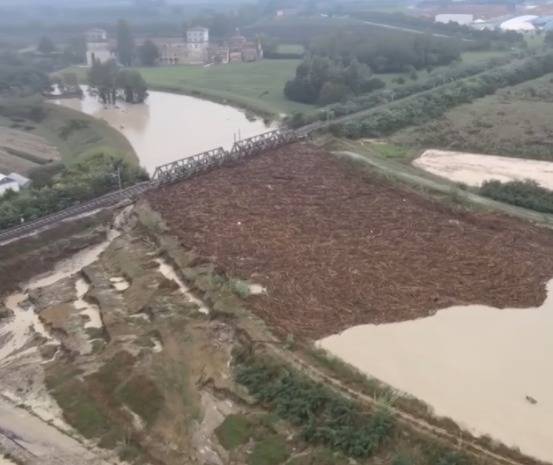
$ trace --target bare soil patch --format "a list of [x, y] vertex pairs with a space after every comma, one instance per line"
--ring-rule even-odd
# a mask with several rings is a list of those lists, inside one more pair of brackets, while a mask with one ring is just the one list
[[451, 305], [480, 303], [500, 308], [539, 306], [546, 296], [545, 284], [553, 275], [553, 244], [553, 233], [504, 216], [456, 210], [385, 181], [354, 166], [349, 166], [311, 146], [296, 144], [264, 155], [244, 163], [220, 169], [148, 194], [150, 202], [159, 211], [186, 248], [192, 249], [206, 260], [213, 261], [228, 274], [258, 283], [267, 288], [267, 294], [253, 297], [250, 302], [255, 312], [284, 333], [320, 338], [359, 324], [400, 321], [420, 317]]

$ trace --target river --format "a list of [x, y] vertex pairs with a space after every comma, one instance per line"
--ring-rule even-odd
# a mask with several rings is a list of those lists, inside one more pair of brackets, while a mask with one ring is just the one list
[[248, 119], [245, 112], [234, 107], [184, 95], [155, 91], [150, 91], [147, 100], [142, 104], [127, 104], [120, 102], [115, 106], [106, 106], [101, 104], [96, 97], [89, 95], [85, 87], [84, 98], [60, 99], [53, 102], [104, 120], [126, 137], [134, 149], [142, 166], [152, 175], [156, 166], [220, 146], [231, 148], [236, 138], [247, 138], [274, 129], [275, 125], [267, 125], [259, 117], [254, 120]]

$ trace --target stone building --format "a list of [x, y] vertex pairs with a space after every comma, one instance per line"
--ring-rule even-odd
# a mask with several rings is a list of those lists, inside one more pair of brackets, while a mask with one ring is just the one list
[[155, 38], [151, 39], [159, 49], [160, 55], [158, 62], [162, 66], [182, 65], [226, 64], [230, 62], [246, 62], [255, 61], [263, 58], [263, 51], [259, 41], [250, 41], [238, 33], [226, 41], [216, 42], [211, 42], [209, 38], [209, 29], [202, 27], [194, 27], [186, 31], [185, 39], [177, 38]]
[[115, 59], [115, 54], [108, 40], [108, 36], [106, 30], [95, 28], [87, 31], [86, 34], [86, 58], [87, 66], [91, 67], [94, 61], [98, 61], [103, 63], [113, 59]]
[[238, 32], [228, 40], [229, 54], [229, 62], [251, 62], [259, 60], [263, 58], [263, 51], [261, 43], [258, 39], [255, 41], [250, 41]]

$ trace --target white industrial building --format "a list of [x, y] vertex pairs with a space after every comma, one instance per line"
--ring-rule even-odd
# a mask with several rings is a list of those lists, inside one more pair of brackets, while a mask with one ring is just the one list
[[460, 25], [469, 25], [473, 23], [474, 19], [474, 14], [439, 14], [435, 16], [435, 22], [442, 23], [456, 23]]
[[535, 20], [539, 17], [535, 15], [524, 15], [522, 16], [515, 17], [501, 23], [500, 25], [500, 29], [505, 31], [528, 32], [533, 32], [537, 29], [533, 22]]

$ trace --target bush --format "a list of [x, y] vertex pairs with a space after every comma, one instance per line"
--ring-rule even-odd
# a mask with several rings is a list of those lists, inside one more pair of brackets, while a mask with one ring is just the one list
[[216, 436], [223, 447], [227, 450], [231, 450], [247, 442], [252, 435], [252, 424], [248, 418], [242, 415], [228, 415], [224, 421], [215, 431]]
[[482, 195], [500, 201], [541, 212], [546, 213], [553, 213], [553, 191], [544, 188], [540, 186], [534, 181], [530, 180], [522, 181], [514, 181], [503, 183], [495, 181], [485, 181], [478, 192]]
[[290, 454], [289, 453], [287, 445], [284, 439], [278, 435], [274, 435], [267, 438], [263, 439], [256, 443], [252, 452], [248, 459], [248, 465], [277, 465], [287, 460]]
[[61, 210], [79, 202], [86, 201], [117, 189], [119, 184], [115, 174], [119, 166], [122, 185], [125, 187], [148, 178], [147, 174], [140, 168], [131, 165], [120, 159], [100, 153], [91, 156], [80, 162], [71, 165], [64, 168], [56, 174], [58, 167], [52, 168], [52, 172], [40, 173], [39, 178], [39, 184], [29, 189], [24, 189], [19, 192], [7, 194], [0, 198], [0, 229], [5, 228]]

